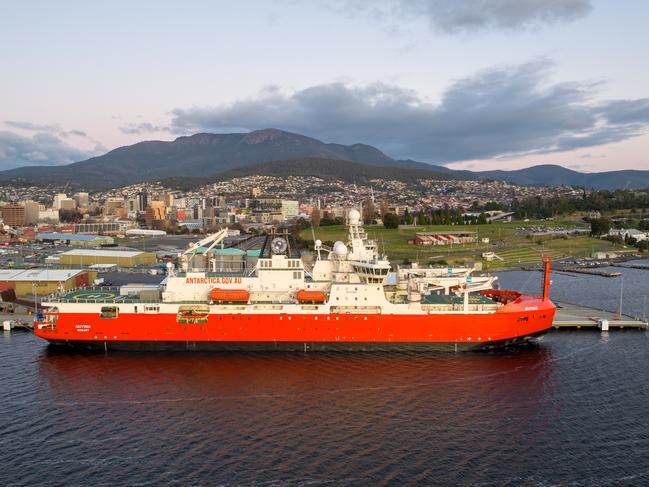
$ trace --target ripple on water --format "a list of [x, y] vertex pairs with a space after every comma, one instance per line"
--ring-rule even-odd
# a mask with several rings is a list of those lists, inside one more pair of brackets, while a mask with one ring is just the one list
[[649, 402], [647, 334], [632, 332], [611, 333], [606, 341], [594, 332], [549, 334], [540, 346], [513, 352], [474, 354], [287, 354], [103, 355], [50, 353], [34, 335], [15, 333], [0, 342], [0, 442], [3, 452], [1, 485], [363, 485], [442, 484], [471, 485], [548, 485], [570, 483], [576, 485], [608, 485], [637, 482], [645, 476], [649, 447], [649, 417], [644, 413]]

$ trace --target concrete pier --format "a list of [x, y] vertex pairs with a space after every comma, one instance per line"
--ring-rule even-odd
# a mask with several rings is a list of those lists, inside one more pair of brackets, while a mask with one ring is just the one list
[[603, 330], [634, 329], [647, 330], [648, 326], [647, 322], [624, 314], [621, 316], [614, 312], [598, 310], [593, 308], [555, 301], [557, 305], [557, 310], [553, 324], [554, 329], [580, 329]]

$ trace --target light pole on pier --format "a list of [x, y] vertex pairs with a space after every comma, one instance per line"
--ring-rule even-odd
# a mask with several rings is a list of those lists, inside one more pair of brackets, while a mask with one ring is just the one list
[[623, 299], [623, 276], [624, 278], [623, 274], [621, 277], [620, 284], [620, 297], [618, 315], [618, 319], [622, 319]]

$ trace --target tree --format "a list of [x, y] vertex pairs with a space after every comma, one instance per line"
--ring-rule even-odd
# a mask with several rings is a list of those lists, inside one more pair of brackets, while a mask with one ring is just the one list
[[599, 236], [608, 234], [611, 228], [611, 224], [610, 220], [604, 218], [595, 219], [591, 220], [591, 232], [590, 232], [592, 236]]
[[486, 224], [488, 223], [486, 214], [485, 213], [481, 213], [478, 218], [477, 223], [481, 225]]
[[404, 223], [408, 225], [411, 225], [414, 221], [407, 207], [404, 212], [403, 219]]
[[383, 217], [383, 223], [385, 228], [388, 229], [394, 229], [398, 228], [399, 224], [399, 219], [397, 215], [393, 213], [386, 213]]
[[74, 209], [67, 210], [65, 209], [59, 209], [59, 220], [63, 223], [79, 223], [83, 218], [81, 214], [78, 210]]
[[380, 213], [381, 217], [385, 216], [389, 211], [389, 204], [388, 199], [384, 197], [384, 198], [381, 199], [380, 206]]
[[318, 207], [314, 207], [311, 216], [312, 225], [315, 229], [316, 228], [320, 226], [321, 218], [320, 210]]
[[371, 199], [366, 199], [363, 203], [363, 208], [362, 206], [363, 214], [363, 222], [366, 224], [373, 224], [375, 217], [375, 206]]

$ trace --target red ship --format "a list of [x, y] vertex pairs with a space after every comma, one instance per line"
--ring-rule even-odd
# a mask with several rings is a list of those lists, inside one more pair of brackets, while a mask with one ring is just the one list
[[360, 350], [376, 351], [399, 350], [460, 350], [501, 347], [533, 341], [551, 329], [556, 307], [549, 299], [550, 261], [546, 259], [543, 296], [528, 296], [515, 291], [494, 289], [495, 276], [473, 276], [474, 268], [421, 268], [415, 265], [393, 271], [387, 258], [378, 252], [376, 243], [368, 238], [360, 222], [360, 213], [354, 209], [348, 214], [349, 240], [328, 248], [319, 241], [314, 242], [317, 257], [310, 267], [302, 259], [288, 257], [285, 239], [273, 239], [269, 257], [257, 259], [253, 267], [236, 270], [224, 268], [218, 245], [227, 236], [227, 228], [190, 246], [181, 256], [178, 270], [169, 263], [168, 274], [157, 296], [128, 294], [118, 289], [81, 289], [52, 296], [46, 301], [35, 323], [35, 334], [53, 344], [104, 350], [274, 350], [297, 351]]

